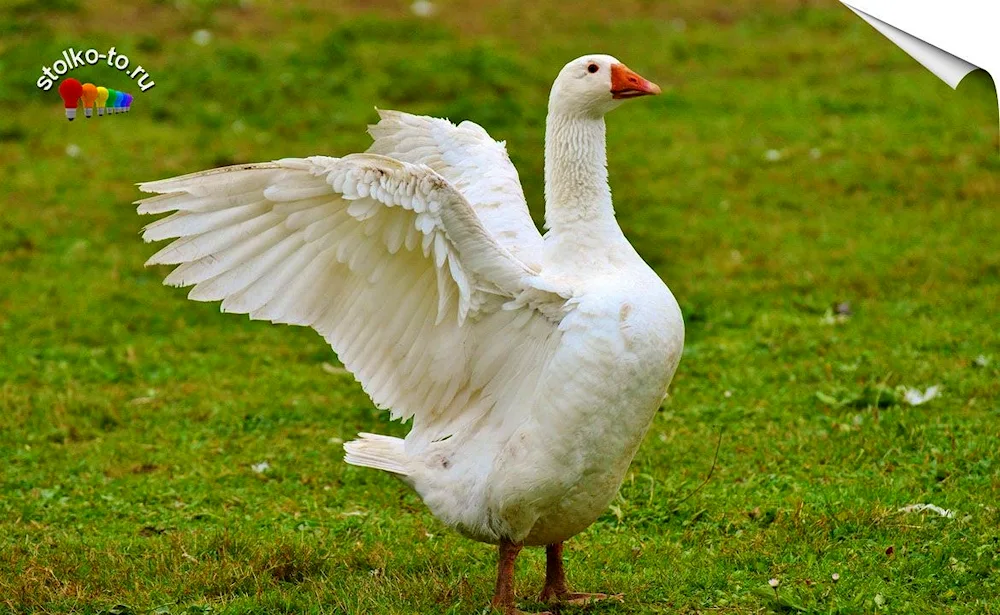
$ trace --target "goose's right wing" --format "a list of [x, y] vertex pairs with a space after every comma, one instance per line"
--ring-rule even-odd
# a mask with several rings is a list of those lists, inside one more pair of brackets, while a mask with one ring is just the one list
[[465, 121], [456, 126], [447, 120], [379, 109], [380, 123], [368, 127], [374, 141], [368, 152], [416, 164], [427, 165], [451, 183], [468, 201], [485, 227], [500, 245], [534, 270], [540, 270], [542, 253], [542, 238], [530, 215], [516, 169], [511, 162], [503, 142], [497, 142], [480, 126], [470, 121]]

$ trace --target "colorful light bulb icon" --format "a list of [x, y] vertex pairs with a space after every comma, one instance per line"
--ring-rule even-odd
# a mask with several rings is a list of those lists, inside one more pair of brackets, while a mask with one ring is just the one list
[[120, 91], [116, 106], [118, 110], [118, 113], [125, 113], [125, 107], [126, 93]]
[[106, 103], [109, 97], [109, 93], [108, 89], [102, 86], [96, 87], [97, 93], [97, 100], [96, 98], [97, 112], [98, 116], [102, 116], [104, 115]]
[[125, 107], [125, 111], [127, 114], [130, 110], [131, 104], [133, 100], [134, 96], [130, 94], [126, 94]]
[[71, 78], [67, 78], [60, 83], [58, 90], [64, 102], [65, 114], [68, 120], [71, 121], [76, 118], [77, 107], [83, 92], [82, 86], [78, 80]]
[[117, 113], [116, 106], [117, 99], [118, 95], [118, 91], [111, 88], [109, 88], [109, 97], [107, 102], [108, 110], [108, 115]]
[[95, 102], [98, 96], [97, 87], [91, 83], [86, 83], [82, 85], [82, 97], [85, 117], [89, 118], [92, 117], [92, 113]]

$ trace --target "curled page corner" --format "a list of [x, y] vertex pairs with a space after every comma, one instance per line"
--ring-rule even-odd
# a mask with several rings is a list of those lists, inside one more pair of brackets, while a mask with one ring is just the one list
[[1000, 111], [1000, 15], [1000, 2], [995, 0], [862, 0], [839, 0], [847, 7], [954, 89], [972, 70], [981, 69], [989, 73], [997, 90], [998, 106]]
[[845, 5], [951, 87], [955, 90], [965, 76], [980, 67], [970, 63], [872, 16], [844, 2]]

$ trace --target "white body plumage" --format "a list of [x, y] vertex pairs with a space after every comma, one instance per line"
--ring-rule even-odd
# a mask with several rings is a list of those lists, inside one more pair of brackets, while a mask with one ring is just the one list
[[531, 546], [560, 543], [591, 525], [614, 498], [625, 473], [664, 395], [678, 362], [683, 342], [681, 314], [671, 293], [626, 243], [617, 247], [616, 256], [629, 265], [626, 273], [609, 263], [604, 271], [590, 271], [573, 285], [574, 293], [559, 327], [557, 348], [541, 369], [536, 385], [502, 414], [474, 426], [469, 431], [431, 445], [426, 455], [408, 467], [410, 481], [437, 517], [473, 539], [496, 544], [502, 537]]

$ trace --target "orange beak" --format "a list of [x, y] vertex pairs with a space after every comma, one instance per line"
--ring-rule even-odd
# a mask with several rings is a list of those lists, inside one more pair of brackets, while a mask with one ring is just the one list
[[618, 63], [611, 66], [611, 91], [613, 99], [626, 99], [649, 95], [656, 95], [661, 93], [661, 87], [647, 80], [631, 70], [623, 64]]

